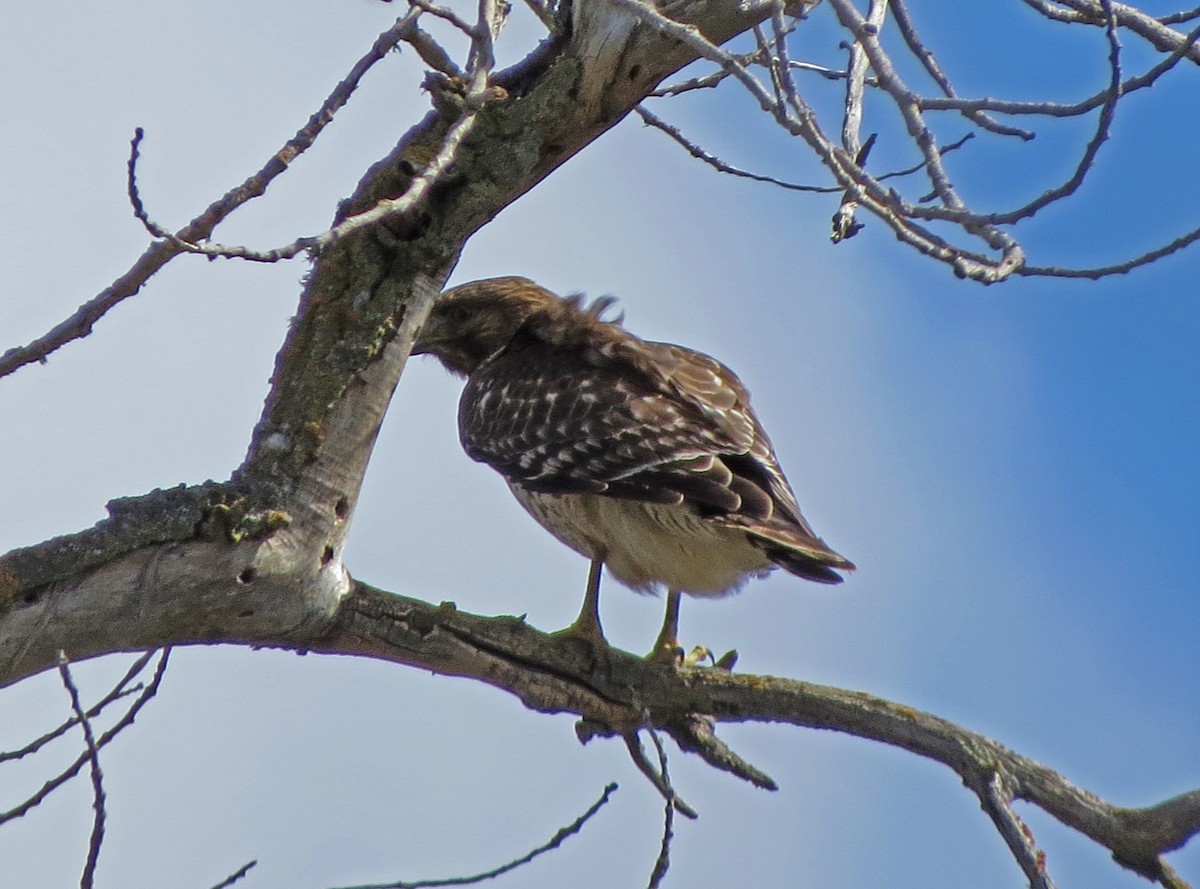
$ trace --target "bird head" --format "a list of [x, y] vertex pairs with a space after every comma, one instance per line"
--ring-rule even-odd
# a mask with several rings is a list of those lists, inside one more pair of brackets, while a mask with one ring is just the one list
[[502, 277], [476, 281], [447, 290], [439, 296], [415, 342], [412, 354], [433, 354], [451, 372], [460, 376], [469, 375], [487, 359], [505, 347], [533, 314], [560, 304], [562, 299], [524, 277]]

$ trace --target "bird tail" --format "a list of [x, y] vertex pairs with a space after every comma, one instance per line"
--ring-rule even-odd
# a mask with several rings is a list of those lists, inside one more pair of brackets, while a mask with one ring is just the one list
[[784, 527], [758, 526], [747, 530], [748, 535], [755, 544], [761, 547], [775, 564], [793, 574], [812, 581], [829, 584], [841, 583], [844, 579], [837, 571], [852, 571], [856, 568], [853, 563], [830, 548], [821, 539], [809, 536]]

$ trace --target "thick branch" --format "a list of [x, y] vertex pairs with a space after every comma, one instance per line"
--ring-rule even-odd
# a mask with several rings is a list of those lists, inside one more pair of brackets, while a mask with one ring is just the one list
[[994, 777], [1000, 776], [1016, 798], [1029, 802], [1112, 851], [1117, 860], [1144, 875], [1161, 878], [1160, 855], [1177, 848], [1200, 830], [1200, 789], [1140, 810], [1115, 806], [1073, 785], [1058, 773], [983, 736], [941, 718], [872, 695], [787, 679], [733, 674], [723, 670], [699, 668], [670, 670], [618, 651], [598, 662], [569, 638], [544, 635], [517, 618], [482, 618], [459, 612], [449, 603], [435, 607], [358, 584], [339, 610], [332, 626], [313, 650], [356, 653], [451, 675], [468, 676], [508, 691], [537, 712], [572, 713], [621, 735], [635, 730], [646, 722], [668, 731], [698, 712], [721, 722], [781, 722], [806, 728], [829, 729], [892, 745], [949, 766], [984, 802], [991, 797]]
[[[713, 669], [672, 670], [620, 653], [598, 653], [570, 638], [548, 637], [515, 618], [481, 618], [354, 584], [341, 563], [341, 548], [374, 439], [418, 328], [469, 235], [628, 113], [666, 77], [701, 56], [715, 61], [769, 106], [771, 98], [720, 43], [772, 16], [780, 47], [785, 31], [777, 3], [667, 2], [652, 7], [637, 0], [591, 0], [571, 5], [572, 22], [517, 68], [489, 78], [491, 14], [499, 5], [482, 0], [479, 23], [461, 23], [474, 41], [467, 88], [448, 77], [433, 90], [435, 109], [368, 173], [334, 220], [371, 220], [322, 246], [276, 368], [270, 395], [244, 463], [231, 482], [181, 492], [173, 510], [150, 498], [127, 501], [102, 527], [0, 557], [0, 687], [52, 666], [61, 650], [76, 660], [107, 653], [180, 644], [229, 643], [371, 657], [482, 681], [510, 692], [535, 711], [578, 714], [593, 733], [627, 735], [647, 725], [673, 735], [685, 750], [766, 786], [770, 781], [715, 740], [713, 722], [773, 722], [836, 730], [896, 746], [951, 767], [993, 812], [1007, 813], [1011, 799], [1027, 800], [1110, 849], [1121, 863], [1165, 883], [1168, 871], [1158, 858], [1200, 830], [1200, 790], [1143, 810], [1115, 807], [1069, 784], [1060, 775], [950, 722], [867, 694]], [[816, 148], [850, 197], [884, 215], [920, 214], [885, 190], [821, 133], [809, 109], [781, 78], [796, 115], [786, 124]], [[897, 229], [909, 242], [986, 280], [1007, 276], [1024, 262], [1016, 242], [982, 224], [972, 231], [1005, 255], [997, 262], [959, 250], [907, 219]], [[947, 212], [962, 210], [915, 98], [906, 98], [901, 109], [915, 137], [923, 137], [924, 162]], [[902, 87], [879, 47], [876, 33], [848, 3], [832, 0], [858, 35], [880, 82]], [[1126, 7], [1113, 4], [1113, 17], [1125, 25]], [[779, 48], [778, 65], [787, 73], [789, 60]]]

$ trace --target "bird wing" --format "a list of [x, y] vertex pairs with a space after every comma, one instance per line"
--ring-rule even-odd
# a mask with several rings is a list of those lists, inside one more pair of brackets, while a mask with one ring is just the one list
[[794, 573], [826, 583], [842, 580], [829, 566], [852, 569], [853, 565], [824, 544], [804, 519], [763, 427], [751, 409], [748, 391], [733, 372], [709, 356], [676, 345], [643, 341], [616, 325], [598, 321], [598, 312], [583, 313], [568, 304], [573, 313], [535, 318], [470, 375], [460, 402], [459, 433], [467, 454], [529, 490], [547, 493], [585, 493], [665, 504], [685, 504], [718, 523], [744, 530], [773, 560]]
[[711, 423], [698, 423], [695, 409], [671, 390], [620, 358], [587, 348], [560, 347], [523, 332], [470, 375], [460, 402], [459, 426], [463, 447], [472, 458], [490, 465], [508, 478], [533, 490], [551, 493], [588, 492], [665, 502], [683, 502], [677, 491], [661, 490], [660, 477], [678, 463], [689, 464], [693, 476], [702, 476], [717, 454], [744, 452], [749, 444], [744, 433], [730, 433]]

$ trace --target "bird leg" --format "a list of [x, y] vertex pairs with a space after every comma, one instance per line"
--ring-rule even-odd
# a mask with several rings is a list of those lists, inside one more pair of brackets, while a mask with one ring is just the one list
[[603, 650], [609, 646], [604, 636], [600, 621], [598, 604], [600, 583], [604, 559], [597, 557], [592, 560], [584, 600], [578, 616], [574, 622], [560, 633], [583, 639], [591, 643], [594, 649]]
[[666, 611], [661, 630], [647, 659], [653, 662], [679, 665], [682, 652], [678, 640], [678, 620], [681, 594], [674, 590], [669, 590], [667, 594]]

